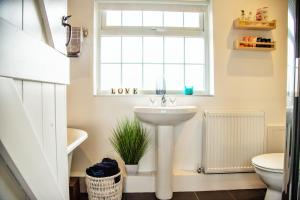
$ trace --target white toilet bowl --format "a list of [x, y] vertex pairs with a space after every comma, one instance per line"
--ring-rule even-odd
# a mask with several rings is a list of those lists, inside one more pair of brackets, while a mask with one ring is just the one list
[[284, 154], [282, 153], [271, 153], [269, 154], [265, 154], [257, 156], [253, 158], [252, 159], [252, 163], [254, 167], [256, 172], [267, 186], [267, 190], [265, 198], [265, 200], [281, 200], [282, 194], [283, 176]]

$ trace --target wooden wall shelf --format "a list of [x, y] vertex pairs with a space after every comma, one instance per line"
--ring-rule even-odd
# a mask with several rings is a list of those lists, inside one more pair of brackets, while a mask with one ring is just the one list
[[272, 30], [276, 28], [276, 20], [268, 21], [243, 21], [238, 18], [239, 19], [234, 20], [234, 26], [236, 29], [240, 29], [257, 30]]
[[[276, 49], [276, 42], [264, 43], [266, 42], [247, 42], [236, 40], [234, 43], [234, 49], [237, 50], [243, 50], [260, 51], [272, 51]], [[256, 47], [256, 45], [268, 45], [271, 47]], [[244, 46], [240, 46], [242, 45], [246, 45]], [[250, 46], [246, 46], [247, 45], [251, 45]]]

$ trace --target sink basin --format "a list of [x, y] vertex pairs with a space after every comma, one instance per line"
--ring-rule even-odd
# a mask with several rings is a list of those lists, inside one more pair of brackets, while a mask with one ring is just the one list
[[157, 135], [156, 133], [157, 141], [157, 154], [156, 158], [157, 164], [156, 175], [155, 182], [156, 180], [155, 188], [156, 186], [155, 192], [157, 199], [161, 199], [164, 200], [168, 199], [172, 199], [173, 194], [172, 177], [173, 177], [172, 172], [173, 168], [172, 163], [173, 163], [174, 141], [174, 131], [173, 133], [174, 126], [190, 119], [195, 115], [197, 111], [197, 107], [193, 106], [185, 106], [163, 107], [155, 107], [145, 106], [143, 107], [139, 106], [134, 107], [134, 112], [137, 118], [143, 122], [149, 123], [157, 126]]
[[156, 125], [171, 126], [173, 126], [183, 122], [190, 119], [191, 118], [195, 115], [197, 111], [197, 107], [193, 106], [184, 106], [164, 107], [138, 106], [134, 107], [134, 112], [139, 120], [143, 121], [144, 122]]

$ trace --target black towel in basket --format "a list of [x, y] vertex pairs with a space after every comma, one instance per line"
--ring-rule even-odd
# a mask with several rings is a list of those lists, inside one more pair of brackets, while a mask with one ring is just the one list
[[[112, 176], [119, 173], [120, 171], [117, 161], [113, 159], [108, 158], [104, 158], [101, 163], [98, 163], [86, 169], [87, 176], [88, 175], [94, 177], [99, 177], [97, 178], [106, 177]], [[115, 183], [119, 182], [120, 180], [120, 176], [119, 176], [115, 178]]]

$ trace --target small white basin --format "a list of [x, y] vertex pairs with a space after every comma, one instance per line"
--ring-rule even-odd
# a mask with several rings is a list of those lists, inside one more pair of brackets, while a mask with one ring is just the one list
[[134, 112], [138, 119], [144, 122], [152, 124], [157, 126], [157, 135], [156, 133], [157, 141], [157, 165], [155, 181], [156, 181], [155, 186], [156, 187], [155, 192], [157, 199], [172, 199], [173, 194], [172, 179], [173, 175], [172, 174], [173, 165], [172, 167], [173, 160], [174, 144], [174, 132], [173, 130], [174, 126], [190, 119], [197, 113], [197, 107], [193, 106], [185, 106], [163, 107], [136, 106], [134, 108]]
[[156, 125], [171, 126], [173, 126], [190, 119], [191, 118], [195, 115], [197, 111], [197, 107], [193, 106], [185, 106], [163, 107], [159, 107], [141, 106], [137, 106], [135, 107], [134, 108], [134, 112], [139, 120], [143, 121], [144, 122]]
[[79, 129], [69, 128], [67, 130], [67, 148], [69, 171], [69, 176], [70, 174], [72, 159], [72, 157], [74, 149], [78, 147], [80, 144], [86, 140], [88, 136], [87, 132]]

